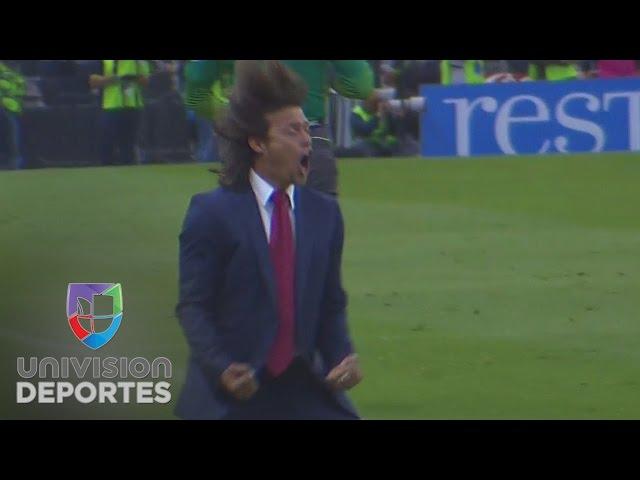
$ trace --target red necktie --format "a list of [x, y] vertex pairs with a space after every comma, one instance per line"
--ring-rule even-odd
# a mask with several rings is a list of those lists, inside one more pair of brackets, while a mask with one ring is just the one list
[[285, 191], [275, 190], [271, 198], [274, 205], [271, 221], [270, 242], [270, 254], [275, 274], [279, 323], [276, 338], [267, 358], [267, 369], [272, 376], [277, 377], [285, 371], [293, 359], [294, 353], [294, 272], [295, 256], [293, 235], [289, 210], [289, 199]]

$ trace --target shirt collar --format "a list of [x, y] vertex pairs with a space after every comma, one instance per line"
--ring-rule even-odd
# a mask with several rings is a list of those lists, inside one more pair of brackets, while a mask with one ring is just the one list
[[[255, 172], [256, 171], [252, 168], [249, 175], [252, 188], [256, 197], [262, 206], [266, 208], [271, 197], [275, 189], [272, 185]], [[293, 211], [295, 207], [294, 193], [296, 185], [292, 184], [285, 190], [290, 200], [291, 210]]]

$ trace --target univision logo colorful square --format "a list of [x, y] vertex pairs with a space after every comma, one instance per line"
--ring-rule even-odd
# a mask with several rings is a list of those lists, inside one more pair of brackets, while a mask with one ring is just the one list
[[70, 327], [75, 336], [86, 346], [95, 350], [100, 348], [113, 338], [121, 323], [123, 314], [123, 306], [122, 289], [120, 283], [69, 283], [67, 297], [67, 315]]

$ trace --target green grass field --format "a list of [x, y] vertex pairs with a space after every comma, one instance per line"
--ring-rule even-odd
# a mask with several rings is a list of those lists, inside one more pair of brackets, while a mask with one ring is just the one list
[[[637, 419], [640, 413], [640, 154], [596, 155], [439, 160], [399, 159], [340, 161], [341, 203], [347, 224], [343, 274], [350, 301], [350, 326], [365, 372], [365, 381], [350, 393], [364, 418], [376, 419]], [[167, 356], [174, 362], [173, 399], [177, 397], [184, 376], [187, 347], [173, 311], [177, 297], [177, 235], [191, 194], [214, 187], [217, 179], [202, 164], [0, 172], [0, 337], [2, 344], [0, 418], [173, 418], [172, 405], [77, 405], [15, 405], [16, 356]], [[65, 309], [68, 282], [113, 282], [123, 284], [125, 320], [115, 338], [96, 354], [78, 343], [68, 327]]]

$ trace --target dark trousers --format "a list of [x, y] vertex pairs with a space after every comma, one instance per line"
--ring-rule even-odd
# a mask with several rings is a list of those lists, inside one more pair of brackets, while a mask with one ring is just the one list
[[313, 126], [310, 130], [312, 141], [312, 153], [310, 159], [310, 170], [306, 185], [321, 192], [335, 196], [338, 192], [337, 179], [338, 175], [335, 155], [334, 155], [332, 142], [328, 140], [329, 132], [325, 126]]
[[101, 146], [101, 163], [104, 165], [131, 165], [136, 163], [135, 148], [137, 140], [138, 131], [140, 116], [140, 110], [131, 108], [126, 109], [108, 110], [102, 111], [101, 126], [102, 133]]
[[259, 389], [252, 398], [244, 402], [232, 400], [232, 407], [223, 420], [356, 420], [358, 417], [343, 409], [337, 402], [329, 390], [312, 373], [304, 362], [300, 360], [295, 360], [286, 372], [277, 378], [265, 378], [261, 380]]
[[20, 123], [19, 116], [0, 107], [0, 158], [5, 157], [0, 163], [0, 168], [6, 165], [7, 168], [12, 168], [19, 169], [25, 166], [21, 148], [22, 142]]

